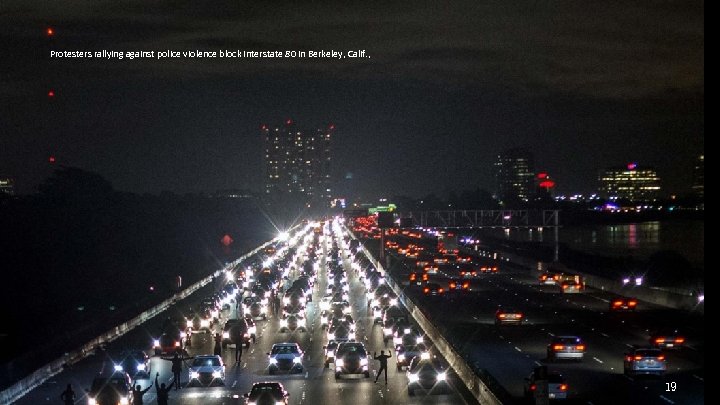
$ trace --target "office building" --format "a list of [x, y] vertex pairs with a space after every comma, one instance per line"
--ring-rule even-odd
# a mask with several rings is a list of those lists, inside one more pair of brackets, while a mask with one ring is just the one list
[[623, 167], [607, 168], [600, 176], [600, 194], [605, 198], [612, 200], [624, 200], [632, 202], [646, 202], [653, 201], [659, 198], [661, 187], [661, 181], [655, 170], [650, 167], [641, 167], [636, 163], [630, 163]]
[[532, 153], [528, 150], [524, 148], [514, 148], [502, 152], [498, 156], [494, 166], [496, 185], [496, 198], [503, 202], [516, 202], [521, 201], [526, 202], [535, 194], [534, 179], [534, 161]]

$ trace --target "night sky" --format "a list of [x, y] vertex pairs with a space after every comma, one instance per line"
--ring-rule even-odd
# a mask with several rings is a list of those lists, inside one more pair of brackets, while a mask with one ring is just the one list
[[[523, 145], [534, 150], [537, 170], [546, 170], [558, 181], [558, 192], [595, 192], [598, 170], [632, 161], [657, 167], [667, 192], [687, 192], [693, 161], [704, 150], [704, 3], [700, 1], [479, 1], [394, 3], [366, 1], [353, 5], [338, 1], [234, 2], [172, 1], [59, 1], [3, 0], [0, 6], [0, 174], [15, 175], [20, 193], [30, 193], [51, 171], [47, 156], [56, 156], [58, 163], [99, 172], [121, 190], [136, 192], [210, 192], [231, 187], [261, 190], [263, 143], [258, 127], [292, 118], [301, 126], [316, 127], [335, 124], [333, 175], [339, 180], [351, 173], [353, 191], [367, 197], [401, 194], [416, 195], [479, 187], [492, 189], [492, 160], [501, 149]], [[176, 59], [152, 60], [50, 59], [50, 51], [96, 51], [101, 50], [366, 50], [369, 59]], [[51, 38], [44, 34], [48, 26], [56, 31]]]

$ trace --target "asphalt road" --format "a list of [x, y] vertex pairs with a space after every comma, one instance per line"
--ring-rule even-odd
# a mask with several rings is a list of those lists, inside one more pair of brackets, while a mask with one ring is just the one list
[[[233, 404], [244, 403], [242, 394], [249, 391], [253, 383], [263, 381], [280, 381], [290, 393], [290, 404], [460, 404], [475, 403], [461, 383], [454, 393], [443, 395], [427, 395], [419, 394], [413, 397], [407, 395], [407, 379], [404, 372], [396, 372], [394, 358], [389, 361], [389, 384], [373, 382], [378, 365], [371, 361], [371, 378], [344, 379], [336, 381], [332, 370], [324, 368], [322, 347], [326, 343], [325, 333], [320, 327], [320, 316], [317, 306], [325, 288], [324, 252], [319, 258], [322, 264], [312, 303], [308, 305], [308, 331], [279, 333], [279, 319], [269, 314], [268, 321], [256, 321], [258, 335], [257, 341], [244, 351], [241, 364], [235, 365], [233, 344], [223, 351], [223, 358], [226, 364], [226, 380], [224, 386], [212, 387], [187, 387], [188, 373], [186, 368], [182, 375], [182, 389], [171, 391], [170, 404]], [[29, 393], [16, 403], [22, 405], [61, 404], [59, 397], [66, 384], [71, 383], [78, 394], [77, 404], [87, 404], [87, 399], [83, 390], [89, 387], [94, 376], [104, 371], [111, 370], [113, 365], [110, 354], [125, 348], [140, 348], [151, 354], [150, 346], [153, 338], [157, 333], [161, 317], [158, 317], [108, 346], [105, 352], [100, 352], [75, 365]], [[381, 328], [373, 324], [367, 313], [364, 287], [354, 272], [348, 271], [351, 293], [352, 314], [358, 325], [357, 339], [364, 342], [370, 353], [389, 348], [383, 343]], [[268, 353], [273, 343], [280, 342], [298, 342], [305, 353], [304, 359], [305, 373], [292, 375], [267, 375]], [[193, 336], [193, 345], [188, 350], [189, 355], [213, 354], [211, 334], [195, 332]], [[151, 361], [150, 375], [160, 372], [160, 382], [170, 382], [172, 378], [169, 362], [154, 356]], [[176, 306], [186, 308], [213, 290], [211, 285]], [[156, 404], [155, 387], [144, 396], [144, 404]], [[236, 316], [232, 310], [224, 310], [221, 316], [225, 319]], [[144, 389], [151, 380], [138, 380]]]
[[[405, 287], [407, 292], [439, 328], [447, 330], [445, 335], [470, 363], [486, 371], [519, 402], [523, 394], [524, 380], [536, 366], [547, 365], [550, 370], [560, 371], [569, 382], [570, 403], [607, 404], [704, 404], [704, 318], [700, 315], [640, 302], [635, 313], [609, 313], [609, 300], [616, 295], [591, 289], [579, 294], [561, 294], [558, 287], [539, 285], [536, 272], [504, 262], [499, 274], [483, 275], [471, 282], [472, 291], [451, 294], [441, 298], [424, 296], [418, 287]], [[688, 346], [682, 350], [667, 350], [668, 370], [664, 377], [627, 377], [623, 375], [623, 354], [634, 345], [647, 347], [651, 331], [664, 326], [678, 328], [688, 335]], [[583, 362], [547, 362], [546, 347], [553, 335], [576, 335], [582, 337], [588, 348]], [[495, 326], [494, 321], [495, 310], [500, 306], [516, 308], [525, 313], [528, 322], [517, 326]], [[398, 281], [407, 280], [410, 269], [394, 261], [391, 272]], [[441, 274], [430, 278], [447, 288], [448, 278]], [[670, 389], [669, 383], [674, 383], [675, 390]]]

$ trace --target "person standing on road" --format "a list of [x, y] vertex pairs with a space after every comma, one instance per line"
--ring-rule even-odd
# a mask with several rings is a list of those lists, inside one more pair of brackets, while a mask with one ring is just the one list
[[174, 377], [175, 387], [176, 390], [181, 389], [181, 381], [180, 377], [184, 360], [189, 360], [195, 357], [186, 357], [182, 356], [177, 352], [175, 352], [174, 356], [171, 358], [160, 357], [164, 360], [171, 361], [172, 365], [171, 369], [173, 373]]
[[215, 343], [214, 348], [214, 355], [221, 356], [222, 354], [222, 338], [220, 334], [216, 332], [214, 339]]
[[173, 380], [168, 387], [165, 383], [159, 384], [158, 383], [159, 372], [156, 374], [155, 383], [157, 394], [157, 401], [158, 405], [168, 405], [169, 393], [177, 381]]
[[133, 405], [143, 405], [143, 398], [144, 394], [148, 392], [152, 387], [154, 383], [152, 383], [144, 390], [143, 391], [141, 385], [138, 384], [132, 392], [133, 392]]
[[64, 403], [66, 405], [74, 405], [74, 403], [76, 399], [75, 393], [72, 389], [72, 388], [71, 384], [67, 384], [67, 386], [65, 390], [61, 393], [60, 398]]
[[375, 380], [375, 383], [377, 383], [379, 378], [383, 371], [384, 369], [385, 373], [385, 383], [387, 386], [387, 359], [391, 358], [391, 351], [387, 352], [390, 354], [386, 355], [385, 355], [383, 350], [381, 350], [380, 355], [376, 355], [375, 351], [373, 354], [374, 359], [379, 361], [380, 363], [380, 367], [378, 371], [378, 373]]

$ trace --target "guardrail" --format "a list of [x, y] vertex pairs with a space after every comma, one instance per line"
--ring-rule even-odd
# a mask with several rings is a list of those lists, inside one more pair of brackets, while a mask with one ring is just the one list
[[201, 288], [212, 282], [215, 277], [220, 276], [223, 272], [236, 266], [277, 240], [277, 238], [267, 242], [190, 286], [186, 289], [177, 293], [170, 298], [130, 320], [109, 330], [103, 334], [89, 341], [79, 348], [43, 366], [26, 377], [0, 392], [0, 404], [10, 404], [17, 400], [49, 379], [63, 371], [66, 366], [74, 364], [89, 356], [99, 347], [115, 340], [140, 325], [168, 309], [172, 305], [181, 300], [186, 298]]
[[[383, 265], [372, 256], [361, 243], [361, 249], [366, 256], [376, 269], [384, 274], [387, 283], [393, 290], [419, 326], [434, 344], [440, 353], [448, 362], [450, 366], [454, 369], [458, 376], [479, 403], [484, 405], [491, 404], [496, 404], [501, 405], [502, 403], [466, 362], [464, 358], [453, 349], [451, 345], [437, 328], [423, 313], [412, 300], [411, 298], [404, 294], [402, 290], [385, 269]], [[358, 239], [346, 227], [345, 230], [353, 239]]]

